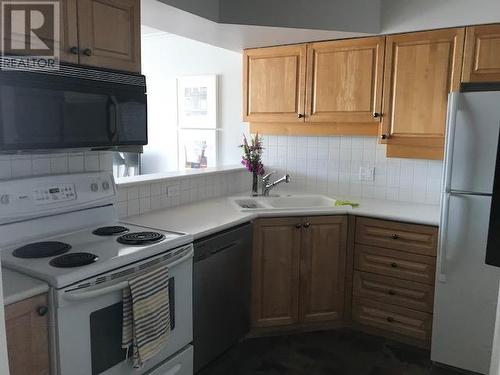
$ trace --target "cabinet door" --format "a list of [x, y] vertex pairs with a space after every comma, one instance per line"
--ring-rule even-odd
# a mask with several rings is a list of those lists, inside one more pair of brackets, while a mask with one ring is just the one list
[[244, 54], [244, 80], [243, 84], [244, 96], [244, 121], [251, 122], [296, 122], [303, 123], [305, 79], [306, 45], [287, 46], [246, 50]]
[[5, 311], [7, 343], [10, 372], [11, 375], [49, 375], [48, 331], [48, 317], [45, 311], [38, 309], [47, 307], [47, 299], [46, 295], [41, 295], [10, 305], [6, 306]]
[[140, 72], [140, 0], [78, 0], [78, 20], [80, 55], [80, 63], [95, 66], [136, 72]]
[[464, 59], [462, 82], [500, 81], [500, 24], [496, 25], [474, 26], [466, 28], [466, 35]]
[[300, 322], [334, 321], [342, 318], [344, 309], [345, 269], [347, 245], [347, 218], [343, 216], [328, 216], [324, 217], [316, 217], [304, 218], [303, 225], [300, 270]]
[[[60, 61], [78, 63], [78, 54], [77, 49], [78, 45], [77, 26], [77, 11], [76, 0], [58, 0], [59, 8], [59, 40], [54, 40], [52, 33], [48, 33], [49, 29], [45, 27], [36, 30], [36, 36], [49, 47], [53, 45], [55, 49], [59, 50]], [[15, 49], [11, 49], [11, 40], [4, 40], [5, 53], [18, 54], [23, 54], [22, 50]], [[17, 41], [24, 44], [28, 37], [25, 32], [12, 34], [12, 41]], [[34, 0], [29, 2], [28, 6], [37, 2], [41, 3], [42, 6], [47, 7], [51, 5], [45, 0]], [[7, 8], [14, 6], [18, 3], [22, 6], [23, 1], [20, 0], [16, 1], [3, 5]]]
[[262, 219], [257, 221], [254, 227], [253, 264], [252, 271], [252, 322], [254, 327], [260, 327], [286, 325], [296, 323], [298, 319], [299, 261], [301, 231], [300, 218], [292, 218], [276, 219]]
[[381, 109], [383, 64], [384, 56], [385, 37], [374, 37], [308, 44], [308, 61], [306, 91], [306, 121], [317, 122], [357, 122], [378, 123], [380, 118], [378, 115]]
[[464, 37], [464, 28], [442, 30], [387, 36], [386, 41], [382, 128], [382, 136], [388, 141], [387, 156], [432, 159], [442, 159], [444, 142], [448, 92], [459, 89]]

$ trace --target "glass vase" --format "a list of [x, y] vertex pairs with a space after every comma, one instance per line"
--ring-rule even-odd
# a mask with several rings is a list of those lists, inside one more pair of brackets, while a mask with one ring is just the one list
[[252, 178], [252, 196], [257, 196], [258, 194], [258, 174], [254, 172], [253, 171]]

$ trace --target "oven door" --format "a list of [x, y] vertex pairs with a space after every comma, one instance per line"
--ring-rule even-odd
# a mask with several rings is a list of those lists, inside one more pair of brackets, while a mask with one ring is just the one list
[[[69, 292], [70, 288], [58, 292], [58, 305], [56, 313], [58, 370], [60, 375], [113, 375], [142, 374], [163, 363], [170, 357], [192, 341], [192, 261], [193, 253], [191, 245], [177, 257], [168, 263], [170, 281], [169, 286], [170, 290], [171, 332], [163, 349], [153, 358], [146, 362], [142, 368], [138, 370], [132, 367], [131, 360], [127, 358], [127, 351], [121, 348], [122, 330], [122, 291], [125, 280], [119, 278], [114, 282], [100, 284], [87, 290], [80, 289]], [[147, 264], [157, 257], [141, 262]], [[113, 274], [119, 274], [120, 270], [115, 270]], [[140, 272], [147, 272], [146, 268]]]

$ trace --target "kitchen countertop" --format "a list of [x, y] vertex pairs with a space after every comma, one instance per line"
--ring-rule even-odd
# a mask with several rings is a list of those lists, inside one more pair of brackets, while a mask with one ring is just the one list
[[46, 293], [49, 289], [48, 284], [42, 281], [2, 267], [2, 274], [4, 305], [9, 305], [40, 294]]
[[148, 213], [126, 218], [121, 221], [153, 228], [185, 232], [193, 235], [195, 240], [249, 221], [259, 217], [300, 216], [325, 215], [343, 215], [348, 214], [427, 225], [438, 226], [440, 209], [438, 205], [431, 205], [392, 201], [367, 199], [354, 200], [360, 204], [358, 208], [336, 207], [330, 209], [312, 210], [308, 209], [286, 210], [277, 210], [262, 212], [242, 212], [229, 198], [217, 198], [162, 210], [152, 211]]

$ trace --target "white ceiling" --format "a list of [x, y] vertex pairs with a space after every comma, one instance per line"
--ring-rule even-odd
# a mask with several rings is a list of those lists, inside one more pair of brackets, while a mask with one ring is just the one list
[[[332, 23], [325, 31], [317, 28], [326, 28], [325, 17], [316, 24], [314, 14], [304, 16], [311, 28], [293, 27], [275, 27], [267, 25], [274, 23], [281, 25], [302, 24], [300, 9], [307, 9], [310, 4], [319, 5], [314, 11], [323, 10], [331, 12], [331, 4], [340, 4], [346, 0], [265, 0], [270, 4], [294, 3], [293, 11], [286, 17], [276, 10], [260, 18], [256, 9], [247, 20], [253, 24], [233, 24], [216, 22], [163, 3], [158, 0], [141, 0], [142, 24], [161, 31], [171, 33], [216, 46], [239, 52], [246, 48], [324, 40], [338, 39], [378, 34], [383, 34], [486, 23], [500, 22], [500, 0], [349, 0], [358, 8], [373, 1], [375, 7], [367, 7], [349, 15], [349, 7], [338, 13], [347, 20], [341, 23], [339, 18], [331, 17]], [[203, 6], [205, 10], [197, 12], [213, 19], [217, 18], [215, 14], [223, 14], [221, 6], [232, 1], [238, 4], [243, 1], [247, 3], [243, 10], [250, 9], [248, 4], [265, 5], [264, 0], [161, 0], [173, 3], [179, 6], [189, 5], [190, 12], [195, 12], [196, 6]], [[240, 11], [234, 6], [227, 11], [226, 18], [230, 19], [229, 12], [238, 23], [245, 23], [246, 18], [234, 12]], [[367, 27], [367, 16], [375, 19]], [[330, 30], [338, 26], [338, 31]], [[211, 7], [218, 8], [215, 12]]]

